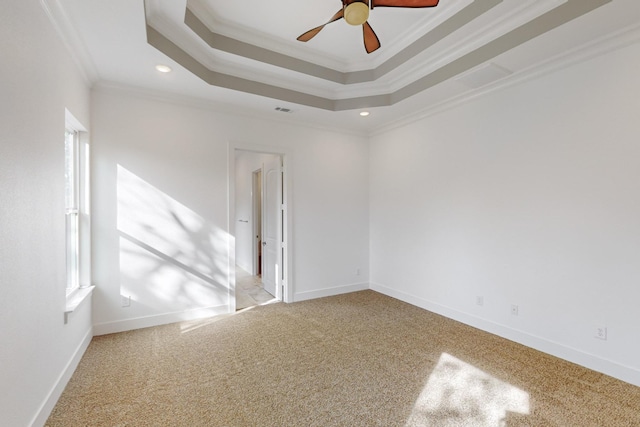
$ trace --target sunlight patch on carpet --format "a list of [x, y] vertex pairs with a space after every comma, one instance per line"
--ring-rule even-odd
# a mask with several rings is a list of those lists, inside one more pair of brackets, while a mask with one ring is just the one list
[[272, 304], [278, 303], [281, 301], [276, 298], [272, 298], [272, 299], [262, 303], [252, 306], [240, 309], [233, 313], [223, 314], [217, 316], [181, 322], [180, 325], [180, 329], [181, 333], [188, 333], [207, 326], [219, 321], [226, 319], [230, 317], [251, 311], [257, 307]]
[[417, 400], [407, 423], [405, 427], [426, 425], [451, 426], [497, 427], [506, 425], [507, 412], [511, 412], [525, 415], [529, 414], [530, 408], [528, 393], [509, 384], [499, 380], [477, 368], [462, 361], [446, 353], [442, 353], [437, 365]]

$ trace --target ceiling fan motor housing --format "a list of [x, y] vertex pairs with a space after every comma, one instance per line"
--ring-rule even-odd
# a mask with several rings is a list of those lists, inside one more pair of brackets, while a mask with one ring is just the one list
[[351, 25], [363, 25], [367, 21], [369, 14], [369, 0], [344, 0], [344, 18], [347, 23]]

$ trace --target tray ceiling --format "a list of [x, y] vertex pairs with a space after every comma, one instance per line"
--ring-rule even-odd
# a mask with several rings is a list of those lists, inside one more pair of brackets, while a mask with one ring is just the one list
[[[269, 105], [315, 116], [319, 123], [349, 124], [353, 113], [365, 108], [375, 110], [388, 121], [401, 119], [423, 105], [433, 105], [514, 75], [627, 27], [637, 26], [640, 10], [637, 0], [441, 0], [437, 7], [419, 9], [379, 7], [371, 11], [369, 19], [383, 46], [371, 54], [365, 52], [360, 28], [351, 26], [342, 20], [329, 24], [314, 38], [305, 44], [295, 40], [298, 35], [327, 21], [342, 5], [338, 0], [284, 0], [231, 2], [219, 0], [113, 0], [109, 2], [94, 0], [43, 0], [49, 7], [54, 19], [66, 35], [85, 68], [99, 84], [119, 85], [147, 90], [158, 90], [255, 109]], [[150, 80], [142, 62], [168, 63], [176, 72], [158, 83]]]

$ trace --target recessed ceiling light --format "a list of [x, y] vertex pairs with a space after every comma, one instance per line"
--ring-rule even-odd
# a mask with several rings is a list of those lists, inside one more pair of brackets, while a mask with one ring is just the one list
[[172, 70], [169, 66], [160, 64], [155, 66], [156, 70], [163, 73], [168, 73], [172, 71]]
[[370, 113], [367, 111], [362, 111], [361, 113], [360, 111], [360, 116], [365, 117], [369, 115]]

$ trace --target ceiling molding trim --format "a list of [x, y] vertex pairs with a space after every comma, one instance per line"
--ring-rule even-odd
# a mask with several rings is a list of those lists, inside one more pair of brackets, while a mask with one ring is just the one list
[[91, 89], [96, 92], [119, 93], [145, 99], [192, 108], [198, 108], [223, 114], [228, 114], [294, 125], [326, 131], [343, 133], [356, 136], [375, 137], [466, 104], [480, 98], [510, 87], [525, 83], [572, 66], [632, 45], [640, 44], [640, 24], [634, 24], [618, 31], [536, 64], [489, 85], [463, 94], [380, 127], [372, 127], [368, 132], [362, 132], [351, 129], [326, 126], [300, 121], [299, 117], [284, 114], [275, 116], [270, 112], [253, 110], [249, 113], [246, 108], [201, 98], [157, 90], [145, 89], [114, 82], [100, 81]]
[[632, 45], [640, 44], [640, 24], [635, 24], [591, 42], [584, 44], [573, 49], [540, 62], [516, 73], [477, 89], [469, 91], [430, 107], [416, 112], [416, 113], [372, 130], [370, 136], [378, 136], [393, 130], [442, 113], [474, 101], [474, 100], [510, 87], [523, 84], [570, 67]]
[[187, 7], [185, 14], [184, 24], [189, 28], [199, 37], [208, 44], [211, 48], [265, 63], [338, 83], [344, 83], [344, 73], [325, 67], [321, 66], [270, 50], [253, 45], [213, 32]]
[[[369, 60], [363, 60], [353, 63], [348, 71], [354, 71], [378, 68], [398, 54], [408, 46], [414, 43], [419, 39], [433, 32], [437, 28], [469, 6], [478, 0], [448, 0], [445, 2], [440, 2], [436, 9], [437, 13], [426, 13], [425, 18], [400, 34], [389, 44], [384, 43], [385, 48], [374, 56], [368, 56]], [[396, 46], [405, 46], [405, 48], [396, 48]], [[381, 7], [380, 10], [385, 8]]]
[[[284, 88], [332, 99], [344, 97], [341, 90], [343, 85], [329, 80], [318, 78], [291, 70], [230, 53], [225, 50], [214, 50], [206, 41], [194, 34], [194, 31], [184, 24], [184, 16], [176, 20], [170, 19], [160, 11], [153, 9], [152, 1], [146, 0], [147, 9], [145, 13], [148, 26], [153, 28], [182, 49], [195, 60], [207, 68], [213, 71]], [[388, 92], [391, 88], [387, 85], [382, 88], [377, 88], [377, 92]], [[361, 89], [356, 93], [361, 96], [368, 94]]]
[[156, 90], [145, 89], [138, 86], [130, 86], [115, 82], [100, 81], [91, 89], [95, 93], [115, 93], [150, 101], [167, 103], [188, 108], [195, 108], [210, 111], [221, 114], [226, 114], [253, 119], [257, 119], [311, 129], [360, 137], [368, 137], [368, 132], [361, 131], [334, 125], [326, 126], [302, 119], [298, 116], [276, 113], [270, 110], [266, 112], [262, 110], [248, 110], [244, 107], [186, 95]]
[[[301, 75], [286, 69], [262, 68], [258, 71], [247, 66], [239, 65], [234, 62], [218, 59], [205, 64], [211, 71], [231, 75], [249, 80], [313, 95], [330, 99], [337, 99], [351, 96], [335, 83], [330, 83], [324, 80], [319, 81], [320, 84], [315, 84]], [[359, 96], [369, 94], [374, 91], [371, 87], [367, 87], [366, 93], [362, 89], [354, 88], [349, 92]], [[390, 91], [389, 85], [381, 85], [376, 88], [378, 93], [386, 93]]]
[[553, 10], [562, 4], [566, 3], [567, 0], [528, 0], [522, 2], [522, 5], [516, 10], [501, 16], [500, 20], [474, 32], [459, 40], [444, 52], [432, 59], [434, 62], [447, 63], [460, 56], [481, 47], [487, 43], [527, 23], [543, 14]]
[[476, 89], [482, 87], [513, 74], [513, 71], [492, 62], [487, 62], [455, 77], [454, 80], [465, 86], [469, 89]]
[[216, 86], [295, 103], [328, 110], [334, 110], [333, 101], [327, 98], [315, 96], [304, 93], [246, 79], [241, 78], [211, 70], [203, 65], [181, 48], [152, 27], [146, 26], [147, 42], [207, 83]]
[[381, 94], [363, 97], [336, 100], [280, 87], [214, 71], [203, 65], [185, 51], [152, 27], [147, 25], [147, 42], [176, 62], [210, 85], [243, 92], [316, 108], [332, 111], [341, 111], [351, 109], [380, 107], [392, 105], [392, 94]]
[[375, 79], [377, 79], [398, 68], [438, 42], [450, 35], [460, 28], [468, 24], [477, 18], [500, 4], [504, 0], [490, 0], [482, 1], [476, 0], [464, 8], [460, 11], [408, 46], [374, 70]]
[[458, 29], [500, 4], [504, 0], [476, 0], [462, 9], [376, 68], [366, 70], [347, 72], [342, 72], [253, 45], [219, 34], [213, 31], [191, 10], [187, 7], [184, 21], [185, 25], [212, 48], [243, 57], [345, 85], [365, 83], [375, 81], [399, 67], [433, 45], [451, 34]]
[[59, 0], [41, 0], [40, 2], [48, 18], [59, 35], [63, 43], [81, 72], [83, 78], [90, 86], [96, 83], [100, 77], [96, 67], [87, 48], [79, 34], [72, 24], [67, 14], [60, 4]]
[[445, 65], [437, 70], [393, 93], [392, 100], [394, 104], [469, 70], [539, 36], [579, 17], [612, 1], [613, 0], [568, 0], [567, 2], [513, 30]]
[[285, 43], [285, 47], [283, 50], [283, 43], [281, 39], [277, 39], [268, 34], [260, 33], [251, 28], [226, 21], [220, 18], [207, 6], [203, 4], [204, 2], [196, 0], [187, 0], [187, 9], [191, 10], [205, 25], [211, 32], [215, 28], [216, 33], [256, 46], [260, 46], [264, 49], [279, 53], [294, 52], [296, 57], [305, 58], [309, 61], [313, 61], [325, 67], [337, 70], [346, 70], [349, 64], [337, 56], [323, 53], [322, 54], [312, 53], [299, 42], [294, 40]]
[[[302, 81], [291, 74], [287, 77], [278, 76], [278, 69], [290, 70], [294, 73], [299, 71], [282, 63], [285, 68], [281, 68], [272, 61], [268, 64], [274, 68], [271, 73], [261, 72], [258, 78], [261, 82], [332, 99], [354, 98], [395, 92], [466, 53], [552, 9], [568, 0], [526, 0], [515, 10], [505, 15], [494, 25], [488, 25], [457, 42], [446, 47], [445, 50], [422, 60], [414, 60], [420, 53], [424, 59], [429, 47], [448, 36], [458, 29], [501, 4], [503, 0], [480, 1], [476, 0], [464, 0], [456, 3], [457, 7], [450, 12], [450, 16], [441, 17], [439, 23], [427, 25], [434, 28], [399, 54], [386, 61], [379, 68], [349, 73], [341, 73], [336, 71], [327, 83], [338, 85], [343, 76], [347, 84], [339, 88], [318, 87]], [[184, 37], [173, 38], [176, 32], [167, 32], [170, 27], [168, 21], [156, 18], [149, 24], [155, 28], [162, 28], [162, 32], [169, 38], [183, 41], [179, 45], [189, 52], [203, 64], [215, 71], [255, 80], [256, 71], [247, 65], [239, 66], [230, 61], [225, 67], [220, 60], [211, 61], [211, 56], [203, 52], [193, 55], [193, 44], [186, 43]], [[205, 22], [188, 10], [186, 10], [185, 24], [194, 23], [183, 27], [190, 27], [203, 41], [203, 47], [213, 47], [212, 43], [205, 40], [211, 36], [219, 37]], [[326, 69], [304, 75], [315, 77], [322, 75]], [[229, 55], [240, 52], [230, 47], [224, 51]], [[246, 61], [262, 60], [254, 56]], [[263, 53], [272, 60], [270, 55], [262, 49]], [[409, 62], [412, 67], [402, 67]], [[394, 72], [392, 76], [387, 74]]]
[[295, 57], [306, 58], [310, 62], [345, 73], [376, 68], [397, 53], [398, 49], [392, 49], [397, 45], [406, 45], [422, 36], [432, 28], [438, 25], [474, 1], [479, 0], [449, 0], [438, 5], [438, 13], [429, 15], [426, 19], [407, 28], [397, 37], [392, 46], [365, 59], [354, 62], [346, 62], [340, 58], [324, 52], [312, 51], [306, 48], [299, 42], [291, 40], [284, 43], [281, 39], [277, 39], [249, 27], [222, 18], [215, 13], [207, 3], [201, 0], [187, 0], [187, 8], [200, 18], [208, 29], [219, 34], [276, 52], [295, 52]]
[[206, 82], [212, 85], [308, 106], [335, 111], [373, 107], [390, 106], [473, 68], [532, 39], [579, 17], [612, 1], [612, 0], [569, 0], [565, 3], [543, 14], [521, 26], [470, 52], [396, 91], [386, 94], [336, 100], [317, 96], [216, 72], [207, 68], [162, 34], [148, 25], [146, 26], [148, 43], [167, 55]]
[[457, 41], [442, 52], [437, 53], [429, 58], [428, 64], [418, 61], [400, 75], [395, 77], [390, 86], [390, 91], [396, 91], [421, 78], [435, 71], [463, 55], [476, 49], [506, 33], [553, 9], [568, 0], [529, 0], [516, 10], [502, 17], [498, 23], [480, 29]]

